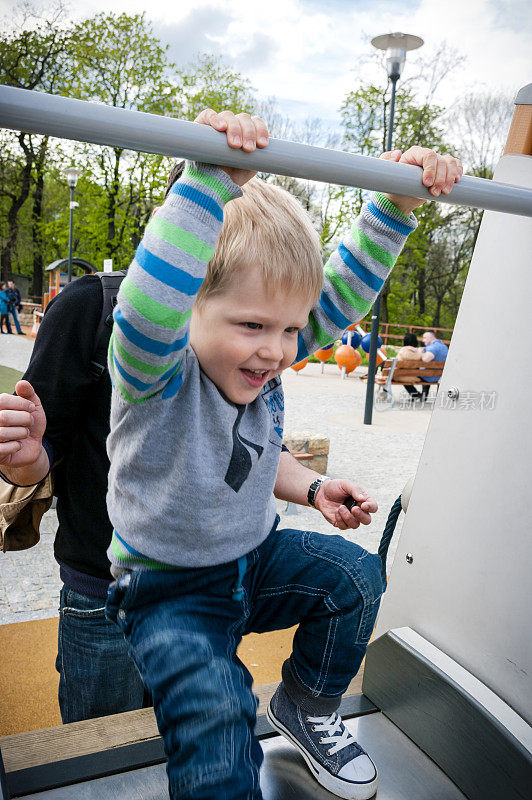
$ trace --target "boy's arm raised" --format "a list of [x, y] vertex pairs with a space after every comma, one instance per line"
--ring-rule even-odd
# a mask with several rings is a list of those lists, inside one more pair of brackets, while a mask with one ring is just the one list
[[[109, 348], [109, 368], [113, 383], [128, 403], [140, 403], [155, 395], [166, 397], [176, 394], [181, 385], [182, 357], [187, 345], [192, 307], [204, 277], [222, 226], [224, 204], [241, 195], [240, 186], [255, 173], [241, 170], [225, 170], [206, 164], [187, 164], [182, 176], [173, 186], [167, 198], [148, 224], [127, 275], [121, 285], [114, 316], [114, 326]], [[226, 132], [229, 145], [249, 151], [257, 145], [262, 147], [261, 136], [267, 135], [264, 123], [260, 125], [247, 115], [234, 115], [230, 112], [216, 113], [209, 109], [200, 114], [196, 121]]]
[[192, 305], [203, 280], [221, 228], [225, 203], [239, 195], [240, 190], [227, 176], [215, 167], [204, 164], [187, 164], [182, 177], [175, 183], [163, 205], [150, 220], [126, 277], [121, 285], [114, 314], [114, 326], [109, 349], [109, 368], [113, 383], [127, 402], [138, 403], [162, 392], [162, 396], [175, 394], [180, 386], [181, 360], [187, 343]]
[[[354, 221], [351, 230], [327, 262], [324, 269], [324, 287], [320, 299], [309, 314], [309, 323], [299, 334], [297, 361], [301, 360], [317, 349], [337, 339], [349, 325], [360, 320], [368, 313], [395, 263], [409, 234], [418, 226], [412, 210], [425, 202], [419, 199], [385, 194], [377, 192], [364, 205], [358, 218]], [[460, 162], [451, 156], [439, 156], [430, 149], [414, 147], [403, 154], [399, 150], [383, 154], [382, 158], [414, 164], [423, 167], [423, 181], [434, 195], [450, 192], [454, 183], [460, 180], [462, 169]]]

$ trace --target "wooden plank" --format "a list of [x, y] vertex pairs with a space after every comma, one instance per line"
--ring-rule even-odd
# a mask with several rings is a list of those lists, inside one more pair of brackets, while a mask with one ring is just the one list
[[506, 143], [504, 154], [517, 154], [532, 155], [532, 105], [516, 105]]
[[392, 378], [392, 383], [408, 383], [413, 380], [418, 383], [423, 381], [423, 379], [430, 378], [436, 378], [440, 379], [443, 374], [436, 372], [438, 371], [434, 371], [429, 373], [409, 372], [402, 373], [396, 377], [395, 374]]
[[[116, 715], [78, 722], [46, 729], [17, 734], [0, 738], [0, 747], [7, 773], [57, 761], [97, 752], [151, 739], [159, 736], [153, 709], [143, 709]], [[270, 700], [278, 685], [277, 682], [253, 687], [259, 701], [258, 715], [264, 714]], [[357, 675], [351, 682], [344, 696], [352, 696], [362, 693], [363, 664]]]

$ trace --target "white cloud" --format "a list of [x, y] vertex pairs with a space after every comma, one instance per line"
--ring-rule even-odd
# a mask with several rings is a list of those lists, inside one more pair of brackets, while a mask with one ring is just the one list
[[[172, 58], [183, 63], [196, 52], [207, 49], [224, 54], [231, 63], [249, 78], [262, 97], [275, 95], [284, 111], [300, 118], [310, 115], [319, 116], [333, 123], [337, 116], [337, 110], [346, 92], [356, 86], [361, 77], [384, 83], [387, 77], [371, 56], [373, 50], [369, 41], [374, 35], [399, 29], [423, 37], [426, 43], [418, 55], [428, 59], [443, 40], [468, 58], [467, 66], [443, 83], [437, 100], [446, 105], [452, 104], [459, 95], [475, 88], [505, 90], [512, 94], [529, 81], [531, 72], [531, 17], [526, 0], [424, 0], [402, 4], [397, 0], [315, 2], [311, 0], [270, 0], [266, 3], [254, 3], [247, 0], [195, 0], [193, 7], [170, 0], [161, 0], [152, 10], [144, 0], [72, 0], [70, 7], [77, 18], [101, 11], [136, 13], [144, 11], [153, 22], [157, 35], [172, 44]], [[409, 54], [404, 77], [413, 74], [417, 54]], [[0, 0], [0, 10], [5, 13], [17, 5], [11, 0]]]

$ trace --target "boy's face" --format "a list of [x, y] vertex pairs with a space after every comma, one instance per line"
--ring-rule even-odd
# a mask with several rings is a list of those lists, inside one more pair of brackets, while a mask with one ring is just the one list
[[311, 303], [296, 292], [267, 291], [258, 268], [252, 266], [243, 268], [237, 272], [233, 281], [224, 293], [208, 298], [200, 308], [194, 307], [191, 322], [190, 341], [203, 370], [227, 399], [237, 404], [248, 404], [258, 396], [264, 384], [290, 365], [296, 357], [297, 349], [298, 331], [307, 324]]

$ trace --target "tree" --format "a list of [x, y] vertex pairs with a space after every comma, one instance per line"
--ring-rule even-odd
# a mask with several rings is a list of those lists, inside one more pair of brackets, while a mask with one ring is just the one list
[[[400, 256], [396, 269], [384, 286], [381, 297], [381, 316], [384, 323], [390, 319], [389, 296], [395, 291], [402, 299], [402, 316], [412, 316], [405, 303], [414, 303], [419, 317], [427, 314], [427, 280], [425, 259], [436, 231], [443, 225], [444, 218], [453, 212], [430, 203], [417, 212], [418, 228], [409, 238]], [[389, 98], [385, 90], [367, 84], [347, 95], [341, 107], [342, 123], [344, 130], [344, 147], [365, 155], [378, 156], [385, 148]], [[404, 151], [415, 144], [434, 148], [442, 152], [447, 150], [441, 125], [443, 109], [437, 105], [425, 103], [419, 104], [410, 88], [401, 87], [396, 95], [394, 130], [394, 146]], [[359, 203], [364, 193], [360, 190], [353, 190]], [[397, 321], [398, 307], [394, 301], [394, 317]]]
[[[107, 14], [100, 13], [79, 23], [73, 30], [73, 40], [76, 44], [73, 53], [76, 66], [76, 79], [70, 87], [71, 96], [86, 100], [96, 100], [110, 106], [137, 110], [168, 116], [174, 111], [173, 97], [174, 87], [170, 79], [170, 73], [174, 66], [168, 59], [165, 48], [155, 36], [145, 15]], [[142, 153], [130, 153], [122, 148], [99, 147], [92, 145], [81, 145], [76, 148], [79, 161], [84, 164], [86, 177], [101, 184], [105, 190], [105, 208], [98, 207], [98, 212], [104, 215], [106, 230], [102, 240], [100, 257], [105, 256], [124, 266], [131, 253], [128, 241], [140, 219], [138, 209], [143, 193], [143, 182], [147, 174], [161, 164], [160, 157]], [[86, 209], [86, 213], [91, 215], [92, 209]]]
[[513, 103], [511, 98], [504, 93], [484, 92], [476, 93], [470, 92], [462, 97], [447, 116], [449, 136], [462, 160], [468, 173], [479, 177], [492, 178], [494, 169], [503, 152], [513, 112]]
[[176, 114], [193, 121], [203, 109], [209, 107], [218, 112], [230, 108], [234, 113], [244, 112], [253, 113], [256, 106], [253, 87], [247, 78], [232, 70], [222, 58], [203, 53], [183, 68], [176, 70], [177, 81], [174, 96]]
[[[48, 18], [36, 18], [36, 12], [30, 7], [24, 10], [13, 31], [0, 33], [0, 83], [20, 88], [60, 93], [64, 86], [66, 53], [68, 49], [69, 34], [57, 24], [63, 13], [62, 5], [52, 8]], [[3, 144], [0, 162], [0, 176], [6, 201], [2, 209], [2, 237], [5, 243], [2, 261], [2, 278], [7, 277], [14, 265], [19, 227], [19, 214], [30, 193], [32, 181], [32, 171], [35, 165], [44, 163], [47, 140], [30, 134], [3, 132]], [[40, 293], [39, 282], [42, 278], [42, 265], [38, 259], [34, 264], [34, 282], [37, 286], [36, 293]], [[35, 212], [39, 209], [38, 203]]]

